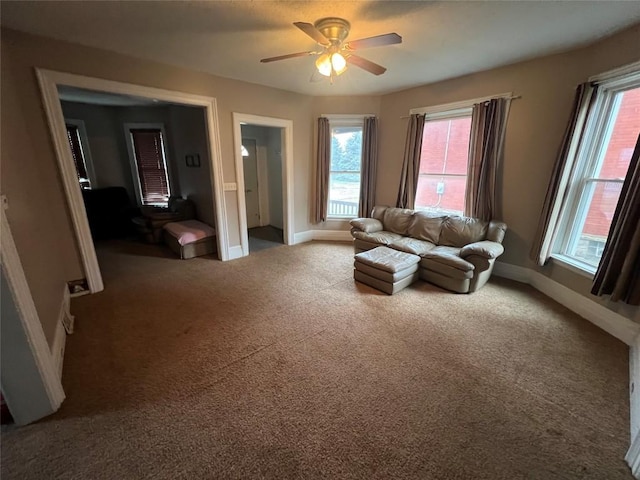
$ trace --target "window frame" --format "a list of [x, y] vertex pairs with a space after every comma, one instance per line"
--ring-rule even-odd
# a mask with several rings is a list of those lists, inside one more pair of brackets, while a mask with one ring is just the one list
[[151, 206], [166, 207], [169, 202], [163, 202], [145, 203], [142, 192], [142, 188], [140, 182], [138, 167], [131, 130], [144, 129], [157, 129], [161, 131], [161, 135], [163, 155], [163, 160], [167, 184], [168, 194], [169, 198], [175, 189], [172, 181], [172, 177], [169, 166], [169, 159], [165, 128], [163, 123], [124, 123], [124, 131], [129, 158], [134, 187], [136, 195], [136, 200], [139, 206]]
[[[323, 116], [329, 120], [330, 135], [333, 135], [333, 129], [337, 127], [360, 127], [364, 142], [364, 121], [366, 117], [376, 116], [372, 114], [360, 114], [330, 115], [324, 114]], [[359, 176], [360, 192], [362, 188], [362, 154], [364, 150], [364, 144], [361, 148], [360, 167], [359, 171], [335, 171], [331, 170], [331, 162], [330, 160], [328, 180], [329, 184], [327, 194], [327, 220], [346, 220], [358, 217], [359, 205], [359, 201], [354, 215], [342, 214], [330, 214], [331, 190], [331, 177], [332, 173], [344, 173], [353, 174], [357, 173]], [[332, 148], [329, 153], [332, 154]]]
[[578, 242], [587, 217], [595, 189], [594, 187], [589, 188], [588, 184], [596, 185], [598, 182], [623, 183], [625, 178], [608, 178], [599, 176], [610, 140], [622, 99], [618, 95], [627, 91], [640, 88], [640, 64], [638, 69], [615, 76], [607, 75], [602, 80], [592, 79], [599, 87], [584, 128], [585, 133], [578, 146], [573, 161], [572, 171], [567, 184], [566, 196], [560, 208], [557, 233], [552, 245], [551, 258], [592, 278], [598, 268], [568, 253]]
[[90, 149], [88, 137], [84, 121], [80, 119], [64, 118], [65, 126], [65, 130], [67, 124], [75, 126], [77, 129], [79, 137], [85, 169], [90, 183], [90, 189], [98, 188], [96, 176], [93, 162]]

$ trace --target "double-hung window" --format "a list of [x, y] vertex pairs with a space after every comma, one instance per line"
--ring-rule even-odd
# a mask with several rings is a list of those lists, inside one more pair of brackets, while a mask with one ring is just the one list
[[90, 189], [95, 186], [95, 176], [93, 173], [93, 168], [89, 151], [86, 132], [83, 121], [79, 120], [75, 120], [65, 119], [67, 137], [69, 144], [77, 175], [80, 186], [83, 190]]
[[640, 131], [640, 71], [633, 74], [600, 82], [598, 91], [588, 117], [584, 136], [575, 155], [574, 166], [559, 221], [560, 228], [553, 247], [553, 257], [589, 273], [595, 273], [603, 252], [624, 179], [628, 170], [632, 153]]
[[171, 193], [168, 173], [163, 130], [162, 126], [127, 124], [125, 128], [130, 157], [132, 157], [132, 169], [134, 176], [134, 184], [138, 196], [142, 205], [166, 206]]
[[331, 146], [328, 203], [327, 216], [335, 218], [352, 218], [357, 217], [359, 204], [361, 175], [363, 128], [363, 117], [329, 117], [331, 133]]
[[415, 204], [415, 209], [462, 215], [464, 211], [468, 164], [472, 108], [468, 107], [426, 115], [423, 133], [419, 174]]

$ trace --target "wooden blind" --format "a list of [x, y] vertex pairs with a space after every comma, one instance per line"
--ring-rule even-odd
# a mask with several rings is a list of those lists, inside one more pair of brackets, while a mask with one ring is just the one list
[[168, 203], [169, 191], [163, 151], [162, 138], [162, 134], [160, 129], [131, 129], [130, 131], [132, 138], [141, 190], [143, 204], [147, 204]]
[[82, 179], [88, 180], [88, 177], [83, 154], [79, 135], [78, 126], [67, 124], [66, 127], [68, 140], [69, 142], [76, 170], [79, 180]]

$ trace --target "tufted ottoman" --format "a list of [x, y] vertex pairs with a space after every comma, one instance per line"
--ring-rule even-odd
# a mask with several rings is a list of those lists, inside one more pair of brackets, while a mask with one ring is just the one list
[[395, 250], [384, 246], [381, 246], [355, 255], [354, 269], [354, 279], [390, 295], [398, 292], [418, 279], [419, 256]]

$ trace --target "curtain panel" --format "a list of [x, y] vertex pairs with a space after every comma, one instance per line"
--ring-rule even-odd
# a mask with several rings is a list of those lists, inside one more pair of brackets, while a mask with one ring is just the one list
[[368, 217], [371, 213], [375, 204], [375, 195], [377, 171], [378, 143], [378, 135], [377, 131], [378, 125], [378, 119], [375, 117], [366, 117], [364, 121], [362, 161], [361, 174], [361, 184], [359, 206], [359, 217]]
[[329, 120], [324, 117], [318, 117], [317, 133], [316, 178], [315, 213], [315, 224], [325, 222], [327, 215], [330, 163], [331, 141], [331, 136]]
[[595, 276], [591, 293], [598, 296], [611, 295], [611, 301], [621, 301], [633, 305], [640, 305], [640, 135], [636, 144], [613, 218], [608, 237], [598, 269]]
[[567, 193], [567, 186], [573, 172], [577, 150], [584, 135], [588, 117], [596, 97], [597, 87], [585, 82], [577, 87], [571, 114], [553, 169], [552, 174], [543, 205], [539, 222], [530, 254], [531, 259], [541, 266], [545, 264], [550, 257], [553, 244], [558, 232], [560, 212]]
[[486, 220], [491, 220], [498, 215], [497, 208], [497, 175], [503, 156], [503, 150], [510, 99], [502, 98], [496, 98], [473, 106], [470, 139], [468, 172], [465, 199], [465, 215]]
[[420, 166], [420, 160], [425, 119], [425, 114], [412, 114], [409, 118], [409, 122], [405, 144], [404, 156], [400, 180], [400, 184], [396, 203], [396, 207], [414, 209]]

